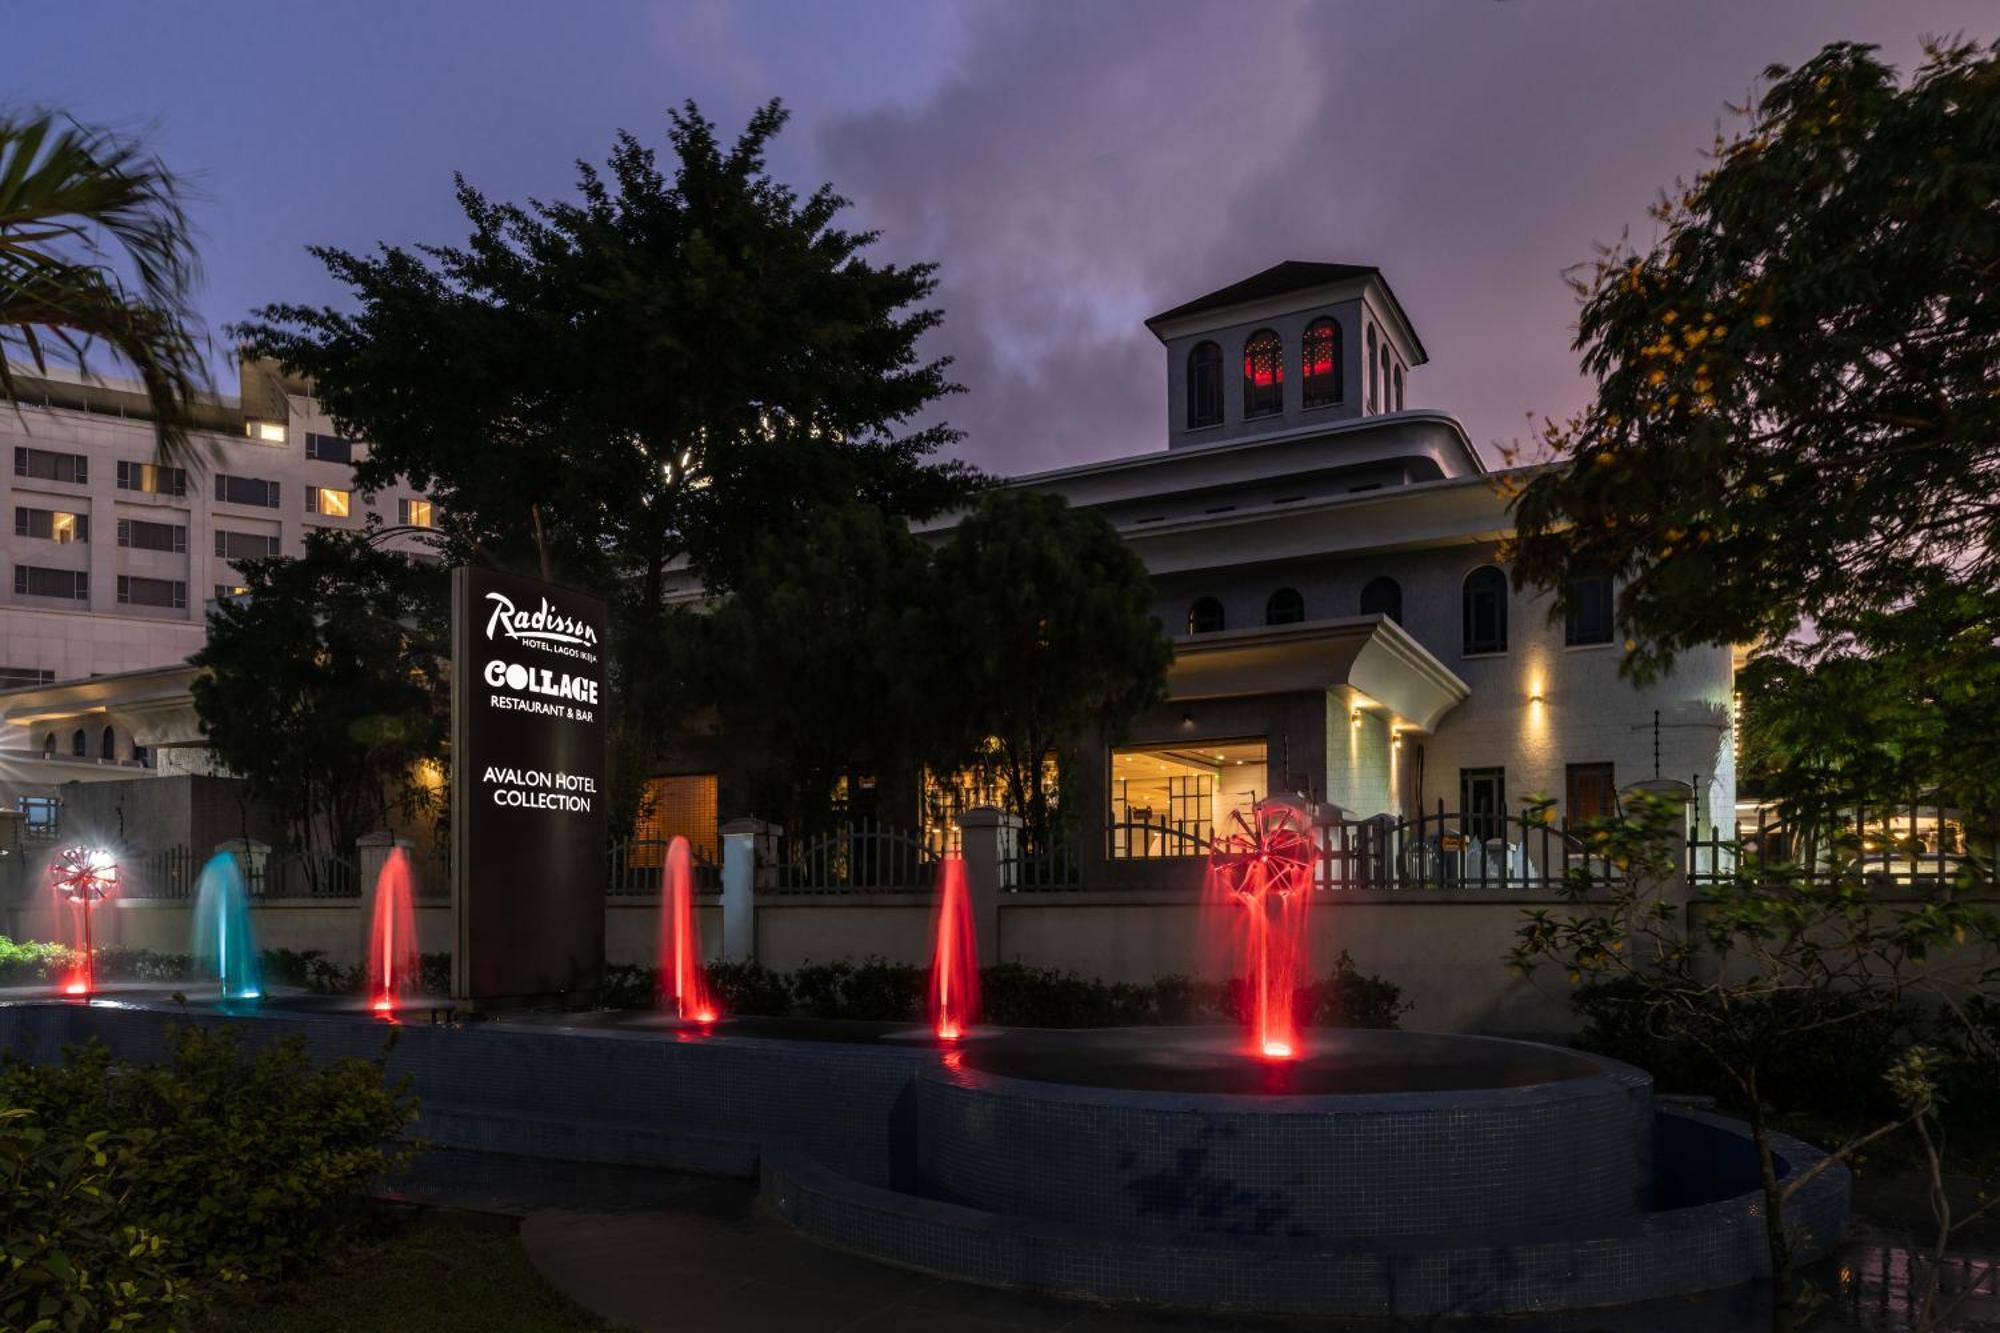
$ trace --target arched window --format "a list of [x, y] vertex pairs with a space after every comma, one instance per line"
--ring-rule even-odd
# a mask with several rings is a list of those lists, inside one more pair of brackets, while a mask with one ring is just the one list
[[46, 757], [52, 757], [56, 751], [56, 738], [54, 732], [46, 733], [42, 745], [42, 754]]
[[1302, 342], [1302, 385], [1304, 406], [1310, 408], [1339, 403], [1343, 397], [1342, 374], [1342, 357], [1339, 325], [1332, 318], [1321, 318], [1307, 327]]
[[1404, 369], [1399, 365], [1394, 368], [1394, 410], [1399, 411], [1404, 410], [1405, 399], [1404, 394]]
[[101, 734], [100, 743], [100, 757], [105, 760], [116, 760], [116, 736], [114, 728], [106, 725]]
[[71, 740], [71, 753], [74, 758], [87, 758], [87, 739], [85, 731], [80, 728], [74, 731]]
[[1192, 634], [1219, 632], [1225, 628], [1225, 616], [1222, 604], [1214, 597], [1201, 597], [1191, 605], [1188, 616], [1188, 631]]
[[1505, 652], [1507, 647], [1508, 590], [1506, 576], [1495, 566], [1483, 566], [1468, 575], [1463, 584], [1463, 651], [1468, 654]]
[[1379, 399], [1379, 370], [1377, 360], [1377, 339], [1375, 327], [1370, 323], [1366, 330], [1365, 351], [1366, 370], [1368, 375], [1365, 407], [1368, 412], [1376, 412]]
[[1203, 341], [1190, 350], [1187, 366], [1187, 427], [1191, 429], [1219, 425], [1223, 420], [1223, 385], [1221, 348], [1214, 341]]
[[1253, 334], [1245, 344], [1243, 380], [1244, 417], [1249, 418], [1279, 413], [1283, 406], [1282, 372], [1283, 366], [1282, 344], [1278, 335], [1270, 329], [1263, 329]]
[[1304, 599], [1296, 589], [1287, 587], [1278, 589], [1271, 593], [1266, 603], [1265, 620], [1267, 625], [1279, 625], [1299, 623], [1305, 619]]
[[1402, 624], [1402, 595], [1399, 583], [1393, 577], [1379, 576], [1370, 581], [1361, 589], [1359, 611], [1363, 615], [1381, 615]]
[[1392, 390], [1391, 353], [1385, 336], [1379, 354], [1381, 381], [1381, 411], [1386, 412], [1394, 410], [1390, 395]]

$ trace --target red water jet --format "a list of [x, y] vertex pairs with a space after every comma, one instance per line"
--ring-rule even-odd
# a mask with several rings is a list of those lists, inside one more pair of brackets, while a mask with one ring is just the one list
[[659, 948], [661, 997], [681, 1019], [704, 1024], [716, 1022], [720, 1009], [708, 987], [703, 966], [690, 844], [685, 837], [677, 836], [670, 841], [662, 869], [661, 935]]
[[420, 974], [419, 946], [414, 917], [412, 871], [404, 848], [392, 846], [377, 877], [368, 943], [367, 976], [373, 1013], [393, 1014], [399, 1003], [417, 990]]
[[109, 895], [117, 887], [119, 871], [115, 857], [107, 850], [70, 846], [55, 854], [48, 866], [50, 887], [58, 902], [60, 913], [68, 918], [72, 962], [61, 987], [62, 994], [87, 997], [95, 993], [94, 962], [93, 909], [96, 903]]
[[934, 1032], [941, 1041], [957, 1041], [969, 1031], [979, 1016], [979, 957], [963, 858], [957, 852], [950, 852], [939, 862], [933, 960], [929, 988], [929, 1013]]
[[1307, 978], [1306, 912], [1311, 899], [1315, 846], [1307, 816], [1298, 808], [1279, 802], [1263, 802], [1247, 818], [1240, 812], [1234, 816], [1235, 830], [1213, 841], [1204, 889], [1211, 921], [1220, 913], [1222, 930], [1232, 945], [1232, 968], [1244, 979], [1251, 1054], [1269, 1061], [1289, 1061], [1304, 1053], [1295, 1013], [1296, 990]]

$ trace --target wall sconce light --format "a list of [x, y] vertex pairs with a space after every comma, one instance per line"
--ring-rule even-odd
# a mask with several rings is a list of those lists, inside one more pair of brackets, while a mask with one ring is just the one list
[[1529, 703], [1534, 706], [1541, 706], [1544, 702], [1543, 695], [1539, 687], [1529, 695]]
[[1195, 720], [1191, 712], [1182, 714], [1181, 725], [1184, 728], [1193, 728], [1195, 724]]
[[1393, 748], [1401, 749], [1403, 743], [1403, 732], [1399, 730], [1392, 731], [1391, 740]]
[[1361, 725], [1362, 717], [1362, 713], [1359, 707], [1352, 707], [1350, 710], [1350, 724], [1357, 728]]

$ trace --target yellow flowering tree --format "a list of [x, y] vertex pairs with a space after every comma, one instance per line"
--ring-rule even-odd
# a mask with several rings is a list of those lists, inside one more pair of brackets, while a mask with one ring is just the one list
[[[1577, 574], [1615, 575], [1628, 673], [1643, 680], [1695, 645], [1763, 643], [1801, 669], [1859, 656], [1888, 663], [1891, 675], [1925, 679], [1923, 707], [1973, 710], [1943, 732], [1962, 735], [1993, 719], [1992, 690], [1953, 690], [1965, 672], [1991, 669], [1967, 641], [1989, 644], [2000, 617], [2000, 47], [1937, 43], [1906, 81], [1863, 44], [1831, 44], [1797, 70], [1774, 66], [1734, 137], [1718, 137], [1707, 169], [1656, 204], [1659, 238], [1650, 248], [1609, 247], [1574, 277], [1582, 301], [1577, 346], [1596, 398], [1577, 418], [1547, 428], [1552, 465], [1529, 478], [1516, 495], [1515, 579], [1563, 595]], [[1982, 790], [2000, 793], [2000, 772]]]

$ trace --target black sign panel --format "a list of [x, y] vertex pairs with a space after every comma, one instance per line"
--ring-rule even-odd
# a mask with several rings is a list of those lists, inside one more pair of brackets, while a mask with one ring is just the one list
[[604, 948], [605, 810], [605, 607], [600, 600], [572, 589], [477, 567], [459, 567], [454, 574], [452, 813], [455, 996], [476, 1003], [522, 1002], [594, 992], [601, 983]]

